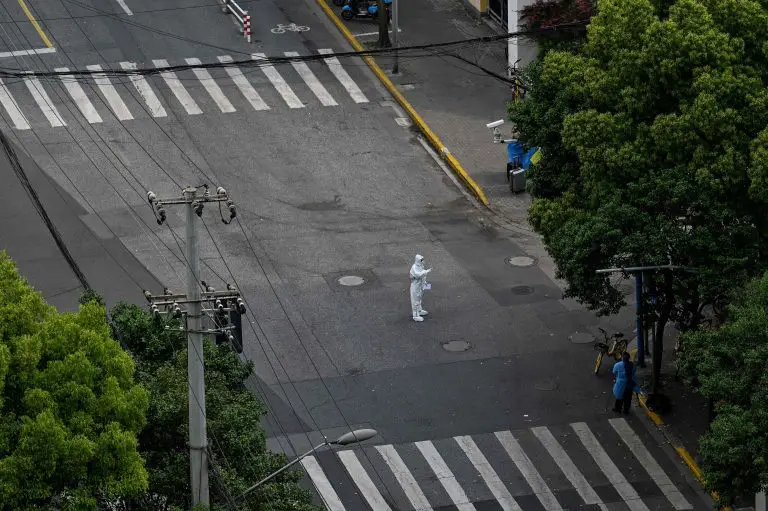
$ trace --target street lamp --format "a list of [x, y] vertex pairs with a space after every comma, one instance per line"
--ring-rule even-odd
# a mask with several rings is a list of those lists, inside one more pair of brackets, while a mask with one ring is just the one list
[[376, 430], [372, 429], [360, 429], [352, 431], [340, 436], [335, 440], [330, 441], [325, 438], [324, 442], [314, 447], [294, 460], [270, 474], [246, 490], [235, 499], [238, 500], [244, 497], [258, 488], [265, 483], [299, 462], [303, 459], [317, 450], [324, 447], [335, 445], [344, 446], [362, 442], [370, 439], [374, 437], [378, 434]]

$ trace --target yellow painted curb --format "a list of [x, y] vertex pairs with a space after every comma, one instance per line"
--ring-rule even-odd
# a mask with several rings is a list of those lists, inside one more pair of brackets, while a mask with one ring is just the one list
[[[363, 56], [362, 58], [385, 87], [420, 129], [429, 142], [447, 163], [473, 195], [483, 204], [487, 206], [489, 202], [483, 190], [472, 178], [421, 117], [371, 56]], [[328, 5], [325, 0], [317, 0], [318, 4], [348, 41], [355, 51], [364, 51], [363, 47]]]
[[[703, 487], [705, 483], [702, 471], [685, 447], [673, 445], [673, 447], [679, 456], [688, 467], [691, 472]], [[652, 422], [658, 426], [663, 426], [664, 423], [660, 416], [648, 408], [644, 397], [638, 395], [638, 401]], [[716, 501], [720, 498], [716, 492], [711, 492], [712, 498]], [[720, 510], [723, 511], [732, 511], [731, 507], [725, 507]]]

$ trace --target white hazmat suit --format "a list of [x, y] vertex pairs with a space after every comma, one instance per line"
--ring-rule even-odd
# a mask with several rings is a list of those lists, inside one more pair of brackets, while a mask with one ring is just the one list
[[416, 254], [415, 261], [410, 270], [410, 296], [412, 308], [413, 320], [419, 322], [425, 321], [422, 316], [429, 314], [422, 307], [422, 298], [426, 283], [426, 275], [433, 269], [425, 269], [423, 263], [424, 259], [423, 256]]

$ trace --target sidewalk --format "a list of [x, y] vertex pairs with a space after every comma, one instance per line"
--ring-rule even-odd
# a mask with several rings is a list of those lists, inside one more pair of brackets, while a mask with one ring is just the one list
[[[90, 215], [78, 203], [56, 184], [16, 145], [11, 142], [20, 164], [39, 200], [92, 289], [105, 298], [108, 309], [121, 300], [144, 305], [143, 288], [160, 291], [162, 286], [107, 228], [96, 229], [98, 237], [86, 222], [98, 227], [95, 215]], [[0, 188], [0, 203], [4, 205], [3, 213], [0, 217], [0, 250], [5, 250], [15, 262], [20, 272], [32, 286], [41, 292], [47, 301], [61, 311], [72, 311], [78, 309], [78, 300], [84, 289], [56, 243], [51, 232], [36, 209], [34, 201], [19, 179], [5, 151], [0, 147], [0, 177], [5, 185]]]
[[[509, 85], [458, 59], [445, 55], [438, 55], [433, 57], [400, 58], [399, 74], [389, 76], [414, 107], [485, 192], [494, 211], [519, 227], [528, 230], [527, 217], [529, 198], [527, 194], [511, 195], [506, 179], [506, 145], [494, 144], [492, 134], [485, 124], [500, 119], [507, 119], [506, 106], [512, 98], [512, 91]], [[413, 0], [400, 3], [400, 46], [414, 45], [495, 35], [499, 34], [487, 22], [470, 13], [462, 0]], [[459, 56], [506, 77], [506, 40], [471, 46], [455, 50]], [[352, 21], [345, 24], [355, 34], [376, 31], [376, 24]], [[388, 74], [392, 69], [392, 58], [378, 57], [377, 62]], [[362, 44], [376, 43], [377, 35], [358, 38]], [[502, 133], [509, 135], [509, 123], [502, 127]]]

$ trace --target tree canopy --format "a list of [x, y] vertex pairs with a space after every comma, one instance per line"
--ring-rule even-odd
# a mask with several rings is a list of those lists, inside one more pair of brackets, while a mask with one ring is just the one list
[[510, 118], [518, 125], [524, 144], [541, 147], [543, 158], [529, 176], [533, 201], [529, 214], [532, 225], [542, 236], [570, 295], [603, 314], [616, 312], [624, 303], [622, 294], [608, 275], [595, 273], [600, 268], [660, 265], [691, 267], [695, 272], [665, 272], [655, 276], [657, 299], [647, 304], [658, 319], [657, 334], [660, 349], [664, 325], [670, 318], [689, 328], [700, 322], [702, 306], [766, 268], [768, 170], [768, 45], [764, 38], [768, 6], [756, 0], [675, 0], [668, 3], [648, 0], [601, 0], [583, 43], [577, 51], [549, 51], [529, 69], [529, 100], [510, 105]]
[[[177, 329], [166, 329], [162, 323], [135, 305], [120, 304], [111, 310], [112, 322], [116, 337], [124, 343], [138, 364], [137, 378], [148, 390], [151, 398], [147, 415], [148, 423], [139, 436], [140, 453], [144, 456], [149, 474], [149, 489], [143, 496], [128, 503], [128, 509], [169, 509], [175, 506], [188, 510], [190, 506], [188, 431], [187, 340], [184, 334]], [[269, 452], [266, 447], [265, 431], [260, 421], [266, 412], [264, 405], [245, 386], [245, 381], [253, 375], [253, 365], [241, 361], [228, 345], [204, 344], [207, 426], [210, 449], [211, 500], [215, 508], [224, 509], [229, 497], [234, 497], [288, 461], [284, 455]], [[311, 504], [311, 494], [298, 485], [299, 472], [286, 472], [249, 496], [250, 507], [266, 511], [314, 511], [318, 509]]]
[[731, 505], [738, 496], [750, 496], [760, 490], [768, 488], [768, 272], [763, 277], [754, 281], [741, 292], [729, 309], [729, 320], [719, 329], [690, 332], [685, 335], [683, 352], [680, 363], [681, 372], [693, 385], [697, 391], [715, 403], [716, 416], [708, 431], [700, 441], [699, 449], [707, 487], [718, 493], [723, 505]]
[[111, 336], [104, 309], [96, 303], [84, 304], [77, 313], [59, 314], [21, 277], [5, 253], [0, 251], [0, 510], [26, 510], [46, 508], [71, 509], [96, 509], [98, 504], [143, 493], [148, 488], [148, 475], [138, 451], [137, 433], [145, 426], [149, 397], [147, 390], [134, 381], [135, 365], [130, 357]]

